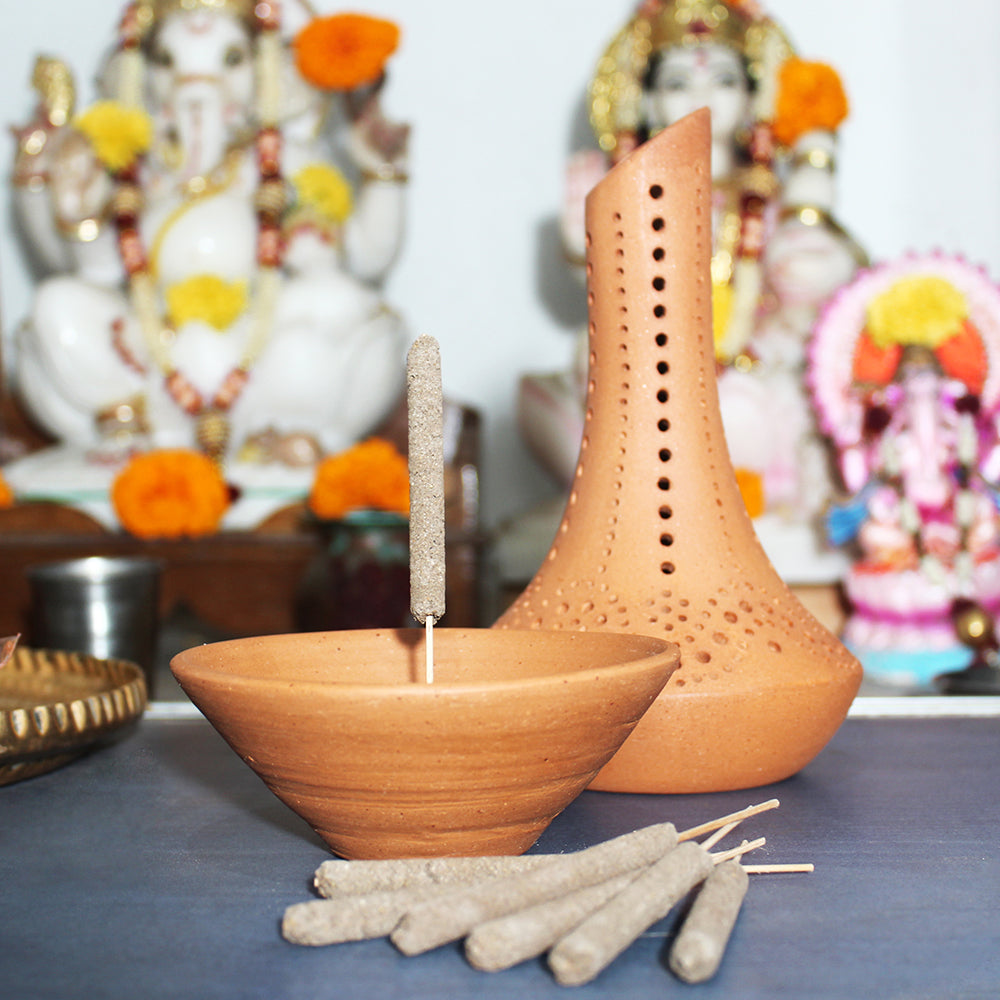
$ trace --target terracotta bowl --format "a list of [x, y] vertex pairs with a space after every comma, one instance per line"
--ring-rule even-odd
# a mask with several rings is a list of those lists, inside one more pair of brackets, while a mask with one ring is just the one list
[[400, 629], [291, 634], [234, 640], [195, 647], [176, 655], [170, 666], [182, 688], [231, 746], [281, 800], [307, 821], [338, 855], [348, 858], [516, 854], [529, 848], [554, 817], [570, 803], [617, 750], [677, 667], [678, 647], [660, 638], [611, 633], [434, 629], [434, 683], [426, 684], [424, 631]]

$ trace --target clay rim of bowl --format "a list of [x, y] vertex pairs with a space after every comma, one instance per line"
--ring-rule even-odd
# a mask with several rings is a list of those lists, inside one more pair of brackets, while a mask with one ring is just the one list
[[[237, 658], [225, 665], [197, 663], [198, 656], [214, 649], [221, 650], [257, 642], [276, 647], [291, 639], [301, 641], [299, 636], [331, 637], [349, 643], [353, 637], [382, 642], [386, 649], [410, 651], [416, 667], [423, 670], [423, 628], [349, 630], [320, 633], [296, 633], [235, 639], [197, 646], [174, 655], [170, 666], [181, 685], [187, 680], [220, 683], [227, 679], [245, 688], [266, 688], [273, 694], [274, 684], [281, 683], [300, 691], [314, 689], [328, 693], [333, 689], [345, 695], [367, 696], [406, 693], [407, 697], [430, 698], [442, 695], [475, 694], [542, 687], [554, 684], [592, 684], [601, 677], [633, 673], [642, 674], [658, 665], [670, 669], [664, 680], [664, 685], [679, 664], [679, 647], [671, 641], [657, 637], [625, 632], [565, 632], [556, 630], [435, 628], [435, 654], [443, 651], [441, 647], [452, 640], [448, 636], [472, 637], [476, 643], [481, 635], [484, 646], [498, 648], [505, 644], [503, 637], [544, 637], [543, 641], [568, 646], [591, 644], [610, 647], [609, 657], [620, 647], [625, 648], [624, 658], [594, 666], [589, 665], [559, 670], [547, 655], [547, 673], [499, 679], [448, 681], [435, 676], [432, 683], [426, 683], [421, 672], [415, 677], [376, 683], [331, 677], [322, 679], [284, 676], [277, 672], [267, 678], [241, 672]], [[409, 635], [418, 639], [415, 643], [391, 642], [393, 636]], [[435, 669], [443, 668], [435, 655]], [[289, 643], [289, 657], [295, 654]], [[373, 655], [380, 650], [373, 645]]]

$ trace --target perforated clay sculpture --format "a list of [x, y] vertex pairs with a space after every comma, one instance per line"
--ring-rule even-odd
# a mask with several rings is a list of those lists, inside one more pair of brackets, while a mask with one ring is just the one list
[[796, 773], [819, 753], [842, 722], [861, 682], [861, 665], [802, 606], [774, 571], [755, 535], [737, 487], [719, 413], [712, 341], [710, 279], [711, 230], [710, 119], [703, 109], [672, 125], [618, 164], [591, 192], [586, 203], [590, 355], [586, 422], [574, 484], [555, 541], [533, 581], [497, 623], [498, 627], [629, 631], [667, 637], [681, 646], [681, 665], [627, 741], [589, 787], [607, 791], [681, 793], [737, 789], [775, 782]]

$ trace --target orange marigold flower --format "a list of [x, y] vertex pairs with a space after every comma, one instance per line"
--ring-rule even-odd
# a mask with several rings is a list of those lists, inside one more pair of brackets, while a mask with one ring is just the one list
[[309, 509], [319, 518], [326, 520], [338, 519], [355, 510], [364, 509], [376, 509], [405, 514], [409, 513], [409, 481], [407, 461], [391, 443], [379, 438], [371, 438], [335, 455], [327, 457], [319, 463], [308, 500]]
[[848, 114], [848, 102], [838, 73], [830, 66], [822, 63], [806, 61], [794, 57], [787, 60], [780, 69], [773, 127], [774, 137], [784, 145], [791, 146], [805, 133], [817, 129], [832, 131], [839, 127]]
[[965, 320], [958, 333], [947, 339], [938, 347], [935, 353], [943, 370], [950, 376], [961, 380], [971, 392], [978, 395], [983, 392], [986, 376], [990, 366], [982, 338], [978, 330], [969, 320]]
[[230, 502], [229, 489], [216, 464], [204, 454], [188, 449], [167, 449], [141, 454], [132, 459], [118, 475], [112, 485], [111, 497], [113, 506], [122, 525], [129, 533], [142, 538], [172, 538], [205, 536], [217, 531]]
[[766, 508], [763, 480], [762, 476], [755, 471], [743, 468], [735, 469], [737, 484], [750, 517], [754, 519], [762, 515]]
[[1, 474], [0, 476], [0, 509], [6, 509], [12, 507], [15, 502], [15, 496], [10, 486]]
[[903, 347], [897, 343], [890, 343], [883, 347], [878, 346], [867, 330], [863, 330], [856, 343], [852, 365], [852, 377], [862, 383], [885, 386], [894, 378], [902, 357]]
[[381, 76], [386, 62], [398, 46], [400, 32], [398, 26], [392, 22], [363, 15], [347, 13], [313, 19], [295, 38], [295, 53], [297, 66], [304, 79], [318, 87], [335, 90], [350, 90], [376, 81]]

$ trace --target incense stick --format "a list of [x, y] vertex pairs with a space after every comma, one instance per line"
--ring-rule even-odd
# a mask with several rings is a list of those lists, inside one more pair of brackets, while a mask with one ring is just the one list
[[433, 683], [433, 624], [442, 618], [445, 608], [445, 531], [443, 409], [440, 350], [434, 337], [423, 335], [413, 343], [407, 356], [408, 456], [410, 487], [410, 581], [411, 611], [415, 619], [426, 626], [426, 682]]
[[[742, 856], [766, 844], [763, 836], [725, 851], [709, 851], [747, 817], [779, 806], [774, 798], [677, 834], [671, 823], [647, 827], [571, 854], [481, 858], [433, 858], [384, 861], [327, 861], [316, 871], [316, 887], [326, 898], [288, 907], [281, 928], [286, 939], [296, 944], [317, 945], [388, 935], [400, 951], [411, 956], [464, 936], [466, 955], [474, 967], [493, 972], [549, 951], [550, 965], [559, 983], [570, 985], [589, 981], [651, 923], [667, 913], [694, 885], [702, 884], [670, 960], [674, 973], [688, 981], [701, 981], [715, 973], [741, 904], [748, 874], [813, 871], [813, 864], [743, 864]], [[712, 831], [701, 843], [690, 843], [692, 837]], [[424, 623], [432, 636], [432, 615]]]

